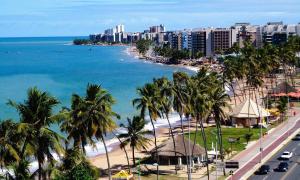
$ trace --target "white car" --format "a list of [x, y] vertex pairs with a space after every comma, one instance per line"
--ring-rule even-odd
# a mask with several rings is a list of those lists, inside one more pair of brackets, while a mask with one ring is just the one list
[[288, 151], [287, 151], [283, 152], [283, 153], [280, 157], [280, 159], [290, 159], [293, 155], [293, 153]]

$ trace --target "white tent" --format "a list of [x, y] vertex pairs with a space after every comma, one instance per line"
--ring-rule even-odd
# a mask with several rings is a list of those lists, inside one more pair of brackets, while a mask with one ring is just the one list
[[232, 117], [237, 118], [254, 118], [265, 117], [270, 116], [270, 113], [266, 110], [252, 101], [249, 97], [248, 99], [235, 107], [234, 108], [231, 114]]

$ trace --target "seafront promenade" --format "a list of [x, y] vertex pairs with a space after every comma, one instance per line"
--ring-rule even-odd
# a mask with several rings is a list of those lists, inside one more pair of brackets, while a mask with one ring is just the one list
[[[234, 156], [231, 160], [239, 162], [239, 166], [240, 168], [235, 171], [232, 176], [228, 176], [227, 179], [233, 180], [246, 179], [252, 174], [254, 169], [259, 167], [261, 160], [265, 161], [269, 158], [276, 152], [278, 147], [284, 143], [286, 139], [291, 136], [294, 132], [298, 131], [300, 127], [300, 108], [291, 108], [288, 120], [279, 125], [275, 128], [270, 130], [271, 131], [260, 140], [262, 141], [258, 140], [248, 148]], [[222, 174], [222, 170], [218, 170], [218, 173], [214, 171], [210, 173], [210, 179], [217, 180], [216, 174], [218, 174], [218, 178], [220, 178]], [[260, 153], [260, 146], [263, 149], [262, 153]], [[203, 179], [207, 179], [207, 175], [201, 178]], [[292, 112], [297, 112], [294, 117]], [[229, 173], [229, 170], [226, 170], [227, 174]], [[261, 142], [261, 146], [260, 145]]]

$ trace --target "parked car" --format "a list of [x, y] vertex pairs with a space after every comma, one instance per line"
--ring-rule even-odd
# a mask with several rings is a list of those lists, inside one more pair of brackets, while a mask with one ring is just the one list
[[281, 162], [278, 166], [276, 170], [282, 172], [286, 172], [288, 169], [288, 163], [286, 162]]
[[281, 154], [280, 159], [285, 160], [289, 160], [293, 155], [293, 153], [288, 151], [284, 151], [282, 155]]
[[257, 174], [268, 174], [266, 173], [270, 172], [270, 166], [268, 165], [262, 165], [257, 172]]
[[292, 140], [296, 141], [300, 141], [300, 135], [297, 134]]

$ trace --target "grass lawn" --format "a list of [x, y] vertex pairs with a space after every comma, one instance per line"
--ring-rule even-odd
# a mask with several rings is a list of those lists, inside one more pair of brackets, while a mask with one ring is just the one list
[[[245, 149], [246, 143], [244, 136], [247, 133], [249, 133], [249, 129], [247, 128], [222, 128], [222, 133], [223, 145], [224, 149], [229, 149], [231, 148], [231, 144], [228, 142], [228, 138], [240, 138], [239, 142], [235, 143], [232, 144], [232, 149], [234, 151], [241, 151]], [[216, 139], [216, 135], [217, 129], [214, 127], [208, 127], [210, 128], [205, 128], [205, 134], [206, 134], [208, 150], [212, 150], [212, 142], [214, 143], [214, 147], [217, 141]], [[251, 141], [259, 139], [260, 129], [250, 129], [250, 134], [251, 132], [253, 134], [250, 140]], [[198, 144], [203, 147], [204, 147], [201, 133], [200, 128], [196, 138], [197, 145]], [[193, 141], [196, 132], [192, 132], [191, 135], [191, 141]], [[266, 129], [263, 129], [263, 133], [266, 132]], [[185, 137], [188, 138], [188, 136], [186, 133]]]

